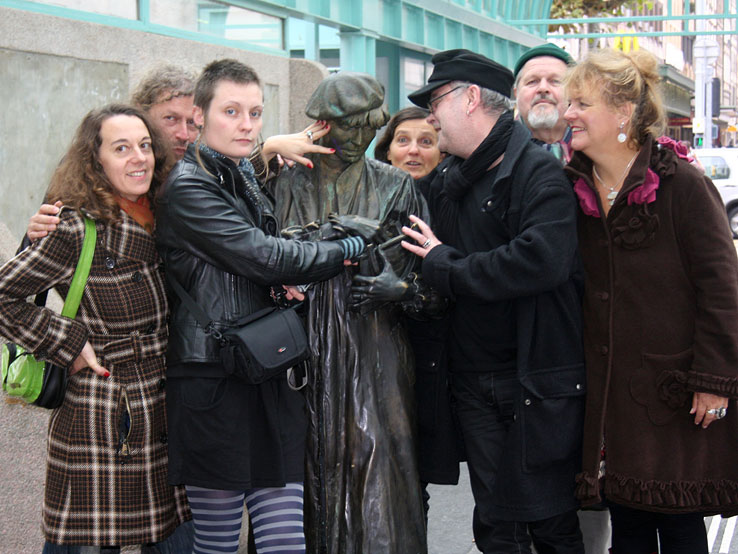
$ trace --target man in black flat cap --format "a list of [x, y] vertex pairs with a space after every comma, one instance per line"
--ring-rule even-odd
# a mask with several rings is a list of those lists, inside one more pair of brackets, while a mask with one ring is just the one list
[[[396, 300], [411, 299], [414, 287], [403, 280], [417, 264], [417, 259], [396, 243], [381, 250], [381, 259], [390, 266], [401, 294], [364, 299], [362, 311], [351, 310], [353, 266], [332, 280], [315, 284], [309, 291], [308, 329], [313, 356], [306, 393], [309, 413], [305, 484], [305, 530], [308, 552], [323, 554], [423, 554], [427, 551], [423, 508], [416, 459], [412, 355]], [[427, 213], [427, 208], [408, 174], [388, 164], [364, 156], [376, 132], [388, 119], [382, 85], [369, 75], [341, 71], [323, 80], [307, 103], [306, 114], [315, 120], [327, 120], [331, 131], [321, 139], [321, 145], [335, 149], [335, 155], [309, 156], [315, 168], [298, 165], [282, 172], [273, 187], [278, 216], [290, 232], [314, 222], [332, 222], [377, 244], [400, 233], [410, 214]]]
[[585, 391], [574, 194], [558, 162], [530, 140], [530, 133], [522, 123], [513, 119], [510, 97], [513, 73], [493, 61], [466, 50], [450, 50], [433, 56], [434, 69], [427, 85], [409, 96], [412, 102], [431, 111], [428, 121], [439, 131], [439, 147], [450, 155], [420, 185], [433, 218], [433, 231], [422, 221], [418, 230], [402, 229], [410, 239], [402, 245], [423, 258], [422, 275], [426, 282], [454, 301], [448, 347], [451, 388], [456, 402], [475, 501], [474, 532], [477, 547], [485, 553], [531, 553], [531, 541], [539, 554], [582, 554], [584, 550], [576, 513], [575, 476], [578, 471]]
[[546, 43], [527, 50], [516, 62], [513, 74], [515, 79], [514, 92], [519, 116], [531, 132], [535, 142], [552, 152], [564, 166], [571, 157], [571, 132], [567, 123], [563, 116], [568, 106], [564, 92], [563, 82], [568, 66], [573, 65], [574, 61], [566, 51], [551, 43]]

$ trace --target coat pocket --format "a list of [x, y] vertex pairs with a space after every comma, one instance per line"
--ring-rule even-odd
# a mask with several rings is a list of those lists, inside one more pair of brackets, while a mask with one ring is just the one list
[[643, 353], [641, 366], [630, 380], [630, 393], [635, 402], [646, 408], [649, 420], [655, 425], [665, 425], [682, 409], [687, 407], [692, 397], [692, 393], [686, 388], [685, 375], [691, 368], [693, 357], [693, 350], [689, 349], [676, 354], [664, 355]]
[[579, 455], [581, 447], [584, 409], [584, 396], [586, 392], [584, 364], [577, 364], [526, 374], [521, 378], [522, 390], [521, 404], [519, 409], [522, 441], [522, 453], [523, 471], [531, 473], [570, 460]]

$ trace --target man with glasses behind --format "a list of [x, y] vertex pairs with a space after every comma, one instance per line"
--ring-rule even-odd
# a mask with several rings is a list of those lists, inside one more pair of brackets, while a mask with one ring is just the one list
[[420, 221], [420, 232], [402, 229], [416, 244], [402, 243], [407, 249], [424, 258], [421, 273], [428, 284], [454, 300], [448, 346], [452, 393], [455, 397], [475, 501], [474, 534], [478, 548], [486, 553], [531, 552], [531, 541], [539, 554], [583, 554], [574, 495], [575, 475], [578, 471], [585, 392], [580, 305], [577, 282], [575, 200], [569, 183], [556, 159], [532, 142], [525, 126], [513, 118], [510, 97], [514, 77], [507, 68], [467, 50], [450, 50], [433, 56], [434, 69], [427, 86], [408, 96], [414, 104], [431, 109], [428, 120], [439, 132], [439, 148], [450, 155], [419, 185], [428, 202], [435, 232]]

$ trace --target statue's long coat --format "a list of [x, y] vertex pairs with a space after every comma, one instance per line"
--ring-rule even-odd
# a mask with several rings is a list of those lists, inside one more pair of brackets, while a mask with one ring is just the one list
[[[386, 304], [366, 315], [349, 310], [347, 301], [354, 268], [348, 268], [342, 275], [316, 285], [310, 292], [308, 326], [314, 364], [307, 389], [310, 426], [307, 447], [305, 528], [309, 552], [336, 554], [394, 553], [401, 554], [425, 553], [426, 549], [425, 529], [416, 459], [412, 354], [397, 306]], [[396, 234], [411, 214], [426, 217], [425, 203], [416, 192], [411, 179], [406, 173], [372, 159], [363, 158], [344, 170], [335, 183], [322, 182], [318, 160], [313, 170], [300, 166], [283, 172], [273, 185], [277, 209], [283, 225], [304, 225], [313, 221], [325, 222], [329, 213], [352, 214], [380, 220]], [[415, 261], [412, 255], [397, 245], [389, 253], [397, 273], [402, 275]]]

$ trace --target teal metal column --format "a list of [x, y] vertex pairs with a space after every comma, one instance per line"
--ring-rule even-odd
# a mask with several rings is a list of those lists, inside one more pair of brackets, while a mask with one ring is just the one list
[[319, 61], [320, 57], [319, 46], [319, 29], [318, 24], [310, 21], [304, 21], [305, 29], [305, 41], [304, 58], [310, 60]]
[[371, 75], [376, 75], [376, 45], [377, 35], [359, 31], [352, 31], [339, 33], [341, 43], [340, 46], [340, 65], [342, 69], [352, 71], [367, 73]]

